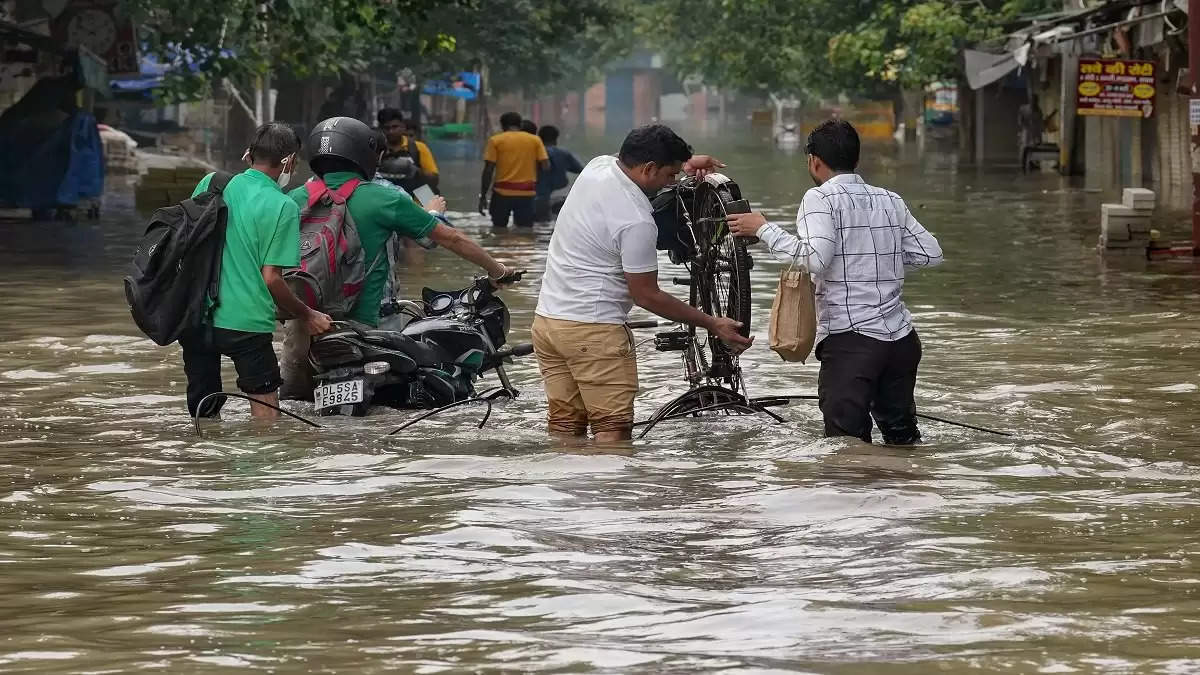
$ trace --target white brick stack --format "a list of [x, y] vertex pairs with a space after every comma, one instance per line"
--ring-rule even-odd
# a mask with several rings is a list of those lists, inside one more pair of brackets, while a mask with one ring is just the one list
[[1150, 244], [1151, 219], [1156, 205], [1156, 194], [1151, 190], [1139, 188], [1126, 188], [1123, 192], [1123, 200], [1121, 204], [1101, 204], [1101, 234], [1100, 239], [1102, 247], [1106, 249], [1131, 249], [1144, 251]]

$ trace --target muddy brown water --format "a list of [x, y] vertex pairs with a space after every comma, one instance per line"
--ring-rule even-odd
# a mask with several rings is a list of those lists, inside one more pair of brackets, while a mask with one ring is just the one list
[[[142, 224], [126, 188], [109, 193], [100, 223], [3, 225], [0, 276], [0, 672], [450, 672], [507, 670], [557, 672], [1200, 672], [1200, 499], [1197, 495], [1200, 275], [1192, 264], [1102, 260], [1094, 251], [1100, 199], [1054, 177], [960, 167], [949, 153], [873, 151], [862, 173], [901, 192], [946, 248], [946, 265], [912, 275], [905, 291], [926, 348], [917, 395], [923, 411], [1017, 433], [1008, 439], [926, 422], [923, 447], [894, 449], [821, 439], [819, 412], [804, 402], [785, 409], [782, 427], [754, 417], [665, 424], [629, 449], [553, 445], [543, 432], [544, 398], [531, 359], [511, 368], [521, 399], [498, 406], [487, 428], [475, 429], [478, 410], [462, 410], [383, 438], [412, 413], [384, 411], [365, 419], [331, 419], [321, 431], [284, 421], [265, 429], [252, 426], [240, 401], [198, 441], [183, 408], [180, 355], [138, 337], [117, 282]], [[751, 199], [788, 221], [808, 184], [801, 157], [750, 141], [697, 144], [722, 156]], [[754, 276], [756, 346], [743, 360], [751, 394], [813, 393], [818, 364], [785, 364], [766, 349], [765, 329], [777, 268], [761, 255]], [[458, 223], [504, 259], [536, 274], [508, 294], [515, 342], [527, 340], [549, 231], [492, 233], [480, 217], [460, 214]], [[642, 347], [639, 419], [683, 390], [678, 356]], [[463, 286], [472, 270], [442, 251], [404, 271], [406, 288]], [[452, 210], [472, 206], [478, 165], [446, 161]], [[1181, 234], [1178, 215], [1163, 214], [1164, 230]]]

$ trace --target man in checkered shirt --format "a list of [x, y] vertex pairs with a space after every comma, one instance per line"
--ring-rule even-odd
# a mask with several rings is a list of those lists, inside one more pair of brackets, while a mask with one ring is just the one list
[[730, 229], [737, 236], [757, 236], [777, 258], [806, 266], [815, 283], [818, 320], [816, 356], [821, 362], [818, 391], [827, 436], [853, 436], [870, 443], [873, 416], [887, 444], [912, 444], [919, 441], [914, 393], [922, 346], [901, 297], [906, 267], [934, 266], [944, 261], [937, 238], [923, 228], [897, 194], [867, 184], [855, 173], [860, 155], [860, 140], [850, 123], [831, 119], [817, 126], [808, 138], [809, 173], [817, 186], [806, 193], [797, 214], [797, 237], [757, 213], [730, 215]]

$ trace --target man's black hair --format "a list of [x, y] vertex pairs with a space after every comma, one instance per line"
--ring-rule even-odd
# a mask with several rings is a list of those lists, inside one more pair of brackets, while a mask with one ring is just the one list
[[523, 119], [520, 124], [521, 130], [526, 132], [532, 134], [536, 135], [538, 130], [536, 123], [532, 121], [527, 119]]
[[282, 122], [273, 122], [264, 124], [257, 129], [249, 147], [251, 163], [266, 163], [273, 167], [279, 166], [283, 159], [294, 153], [299, 152], [302, 144], [299, 136], [295, 128]]
[[834, 172], [854, 172], [859, 162], [861, 145], [859, 137], [853, 126], [845, 120], [831, 119], [818, 125], [809, 135], [806, 147], [806, 152], [819, 158]]
[[402, 113], [400, 110], [393, 108], [382, 108], [377, 114], [377, 120], [380, 127], [382, 127], [391, 121], [397, 120], [403, 122], [405, 121]]
[[499, 121], [502, 130], [506, 130], [520, 128], [522, 120], [521, 114], [514, 112], [507, 112], [502, 114]]
[[550, 125], [544, 125], [538, 130], [537, 134], [542, 140], [544, 145], [556, 145], [560, 134], [558, 127]]
[[626, 137], [619, 152], [619, 159], [625, 166], [630, 168], [652, 162], [662, 167], [685, 162], [693, 156], [692, 147], [666, 125], [654, 124], [633, 129]]

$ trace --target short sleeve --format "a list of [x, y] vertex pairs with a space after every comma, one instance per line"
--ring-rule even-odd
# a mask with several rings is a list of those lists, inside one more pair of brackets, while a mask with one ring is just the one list
[[549, 156], [546, 149], [544, 144], [541, 139], [535, 136], [536, 143], [537, 161], [545, 161], [549, 159]]
[[292, 199], [281, 202], [277, 223], [268, 246], [263, 265], [286, 267], [297, 267], [300, 262], [300, 248], [299, 209]]
[[398, 190], [390, 190], [377, 185], [363, 185], [359, 190], [370, 190], [375, 193], [372, 200], [378, 200], [380, 210], [384, 215], [380, 223], [386, 230], [414, 239], [419, 239], [429, 235], [438, 222], [434, 216], [420, 207], [407, 195]]
[[643, 222], [625, 226], [617, 234], [617, 244], [623, 271], [627, 273], [644, 273], [658, 270], [658, 263], [656, 247], [657, 241], [657, 229], [653, 222]]
[[200, 180], [193, 192], [191, 196], [193, 198], [208, 190], [212, 179], [215, 174], [214, 173], [210, 173]]
[[485, 148], [483, 159], [487, 162], [496, 163], [498, 154], [497, 150], [495, 137], [491, 137], [488, 141]]

